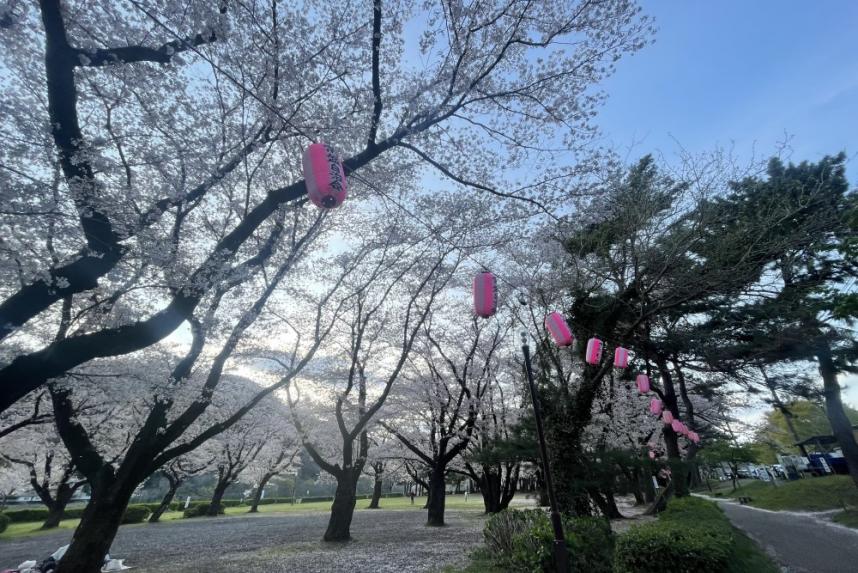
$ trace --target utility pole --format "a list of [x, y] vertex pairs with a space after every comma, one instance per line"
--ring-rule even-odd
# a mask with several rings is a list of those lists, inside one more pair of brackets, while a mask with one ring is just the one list
[[530, 351], [527, 341], [527, 333], [522, 330], [521, 335], [526, 375], [528, 381], [534, 412], [543, 470], [547, 487], [551, 512], [550, 516], [554, 532], [554, 554], [556, 566], [558, 573], [567, 573], [569, 569], [569, 561], [561, 517], [558, 511], [557, 502], [549, 465], [547, 448], [544, 433], [541, 409], [533, 377], [531, 362]]

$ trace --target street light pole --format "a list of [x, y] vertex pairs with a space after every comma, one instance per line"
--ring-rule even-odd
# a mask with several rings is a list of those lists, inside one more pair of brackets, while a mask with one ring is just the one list
[[527, 341], [527, 332], [521, 332], [522, 348], [524, 357], [526, 376], [528, 381], [534, 412], [543, 470], [551, 508], [550, 516], [554, 532], [554, 554], [556, 566], [558, 573], [567, 573], [569, 569], [569, 561], [561, 517], [558, 511], [557, 502], [549, 465], [547, 448], [545, 439], [540, 405], [533, 377], [531, 362], [530, 351]]

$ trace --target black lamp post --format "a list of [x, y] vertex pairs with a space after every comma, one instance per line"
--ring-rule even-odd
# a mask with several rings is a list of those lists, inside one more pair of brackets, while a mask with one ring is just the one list
[[547, 449], [544, 433], [541, 409], [533, 377], [529, 347], [527, 341], [527, 333], [522, 331], [521, 335], [526, 374], [532, 399], [543, 470], [551, 508], [550, 516], [554, 532], [554, 556], [558, 573], [567, 573], [569, 569], [569, 561], [561, 517], [557, 508], [557, 502], [549, 465]]

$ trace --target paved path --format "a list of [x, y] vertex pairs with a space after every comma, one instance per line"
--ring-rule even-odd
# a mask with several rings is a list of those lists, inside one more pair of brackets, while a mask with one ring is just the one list
[[[479, 512], [448, 510], [446, 528], [425, 527], [425, 511], [395, 510], [356, 511], [352, 526], [353, 542], [344, 544], [325, 544], [320, 541], [328, 518], [327, 513], [285, 514], [262, 514], [174, 521], [157, 524], [140, 524], [121, 527], [110, 553], [114, 558], [122, 558], [139, 573], [149, 573], [169, 571], [205, 571], [209, 573], [230, 573], [248, 571], [311, 573], [346, 572], [398, 573], [402, 571], [432, 572], [449, 565], [465, 565], [467, 554], [481, 543], [483, 518]], [[42, 559], [70, 540], [71, 531], [65, 531], [0, 542], [0, 568], [13, 567], [27, 559]]]
[[751, 537], [790, 573], [858, 573], [858, 531], [830, 522], [819, 514], [792, 512], [777, 512], [716, 500], [734, 525], [741, 529]]

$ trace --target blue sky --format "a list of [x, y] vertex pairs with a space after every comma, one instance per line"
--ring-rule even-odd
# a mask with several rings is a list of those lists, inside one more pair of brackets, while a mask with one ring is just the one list
[[858, 184], [858, 2], [847, 0], [813, 1], [781, 0], [745, 0], [689, 1], [641, 0], [645, 12], [655, 17], [658, 30], [655, 43], [619, 63], [617, 73], [602, 85], [610, 96], [598, 119], [606, 141], [622, 151], [634, 144], [629, 160], [649, 152], [663, 152], [668, 158], [677, 151], [677, 142], [691, 152], [703, 152], [718, 145], [732, 146], [740, 157], [748, 157], [754, 151], [767, 157], [786, 134], [791, 134], [792, 160], [815, 159], [844, 149], [850, 155], [849, 178]]

